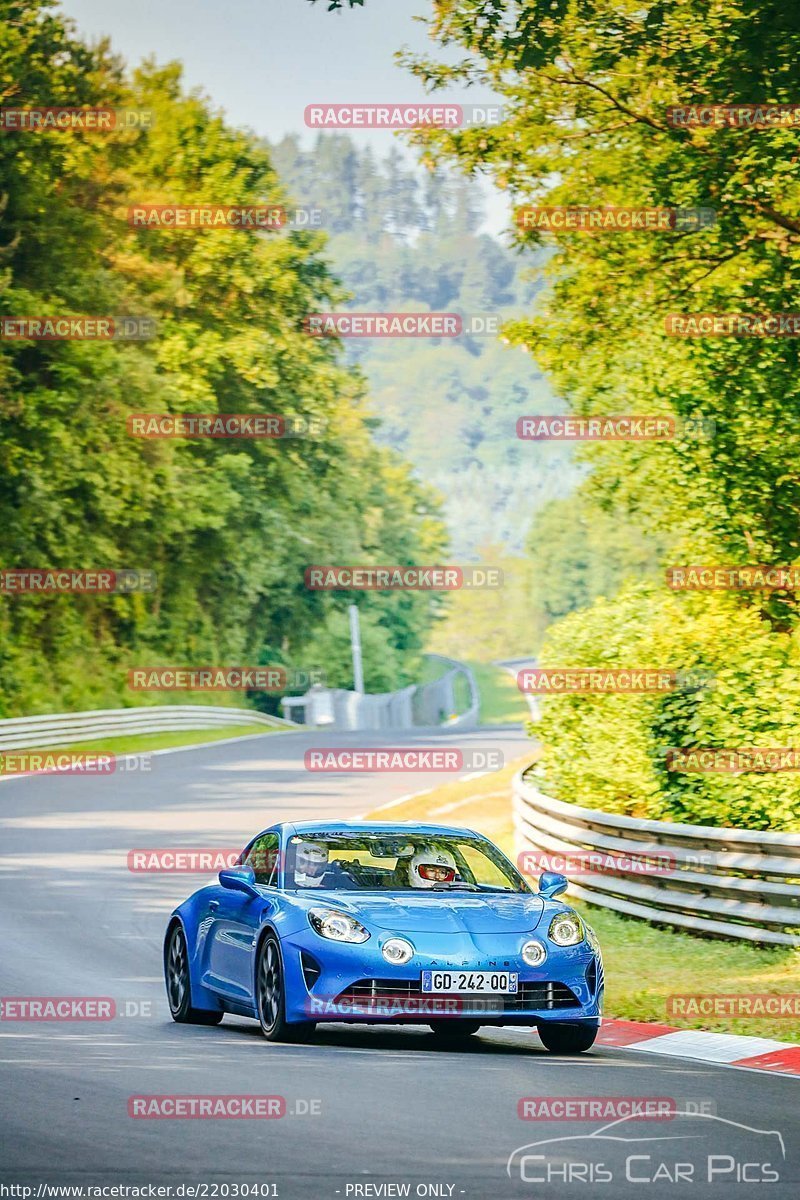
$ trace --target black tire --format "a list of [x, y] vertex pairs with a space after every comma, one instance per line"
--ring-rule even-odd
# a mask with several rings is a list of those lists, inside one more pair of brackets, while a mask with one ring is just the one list
[[595, 1041], [599, 1030], [599, 1026], [588, 1022], [583, 1024], [560, 1022], [549, 1022], [541, 1024], [538, 1028], [539, 1037], [548, 1051], [552, 1053], [570, 1055], [584, 1052], [591, 1048]]
[[170, 931], [165, 943], [164, 958], [165, 979], [168, 1001], [172, 1017], [175, 1022], [212, 1026], [219, 1024], [224, 1015], [222, 1011], [204, 1010], [193, 1008], [191, 1001], [191, 985], [186, 938], [182, 926], [176, 923]]
[[444, 1020], [430, 1022], [430, 1027], [433, 1033], [444, 1040], [455, 1041], [463, 1040], [477, 1033], [480, 1028], [480, 1022], [457, 1019], [442, 1019]]
[[275, 1042], [306, 1042], [312, 1035], [316, 1027], [316, 1022], [288, 1023], [285, 1017], [285, 994], [282, 956], [277, 938], [269, 933], [263, 940], [259, 948], [255, 976], [255, 995], [258, 1017], [262, 1032], [267, 1040]]

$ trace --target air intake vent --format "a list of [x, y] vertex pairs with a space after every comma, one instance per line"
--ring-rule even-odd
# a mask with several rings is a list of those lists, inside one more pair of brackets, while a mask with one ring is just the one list
[[311, 956], [306, 951], [301, 951], [301, 965], [306, 986], [309, 991], [319, 978], [321, 973], [321, 968]]

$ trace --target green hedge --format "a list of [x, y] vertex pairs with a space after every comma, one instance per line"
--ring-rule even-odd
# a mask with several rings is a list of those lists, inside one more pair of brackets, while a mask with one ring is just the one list
[[758, 609], [738, 596], [722, 593], [678, 595], [645, 584], [624, 589], [612, 602], [601, 597], [592, 607], [572, 614], [550, 627], [540, 658], [542, 667], [653, 667], [710, 673], [711, 681], [698, 689], [656, 694], [575, 694], [548, 696], [542, 703], [542, 718], [531, 731], [543, 741], [543, 768], [558, 797], [592, 808], [639, 817], [721, 826], [790, 831], [800, 831], [800, 771], [689, 774], [666, 769], [668, 748], [800, 747], [800, 653], [796, 634], [776, 632], [761, 619]]

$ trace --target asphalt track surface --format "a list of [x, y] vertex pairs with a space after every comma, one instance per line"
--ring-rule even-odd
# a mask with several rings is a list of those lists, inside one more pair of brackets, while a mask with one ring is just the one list
[[[429, 775], [308, 775], [302, 757], [309, 745], [398, 745], [397, 736], [293, 733], [153, 757], [151, 772], [99, 777], [29, 777], [0, 784], [0, 913], [2, 996], [110, 996], [124, 1014], [107, 1023], [0, 1022], [0, 1198], [14, 1185], [33, 1186], [32, 1196], [50, 1196], [45, 1185], [157, 1185], [173, 1189], [164, 1195], [234, 1196], [233, 1185], [259, 1186], [261, 1195], [319, 1200], [373, 1196], [518, 1197], [750, 1196], [799, 1197], [797, 1080], [604, 1047], [574, 1059], [546, 1054], [533, 1031], [484, 1030], [462, 1050], [445, 1049], [426, 1028], [328, 1025], [309, 1046], [269, 1045], [254, 1022], [227, 1016], [216, 1029], [172, 1024], [161, 978], [161, 940], [170, 908], [202, 882], [201, 876], [130, 873], [126, 856], [133, 847], [235, 846], [276, 819], [352, 816], [439, 781]], [[523, 1097], [644, 1097], [674, 1098], [683, 1112], [698, 1106], [712, 1116], [625, 1123], [596, 1138], [605, 1120], [527, 1121], [517, 1115]], [[137, 1120], [127, 1115], [130, 1095], [283, 1095], [288, 1111], [281, 1119]], [[502, 747], [508, 760], [526, 752], [522, 734], [512, 729], [465, 734], [417, 734], [401, 743]], [[543, 1141], [522, 1160], [508, 1157], [523, 1145]], [[456, 810], [441, 819], [457, 823]]]

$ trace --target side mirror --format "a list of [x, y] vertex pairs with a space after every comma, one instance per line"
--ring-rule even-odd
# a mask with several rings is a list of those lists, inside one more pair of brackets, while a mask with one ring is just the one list
[[255, 874], [252, 868], [248, 866], [221, 870], [218, 877], [220, 885], [227, 889], [242, 892], [255, 898], [259, 894], [255, 886]]
[[545, 871], [540, 875], [539, 884], [539, 893], [549, 898], [553, 898], [566, 890], [568, 886], [568, 879], [563, 875], [555, 872]]

